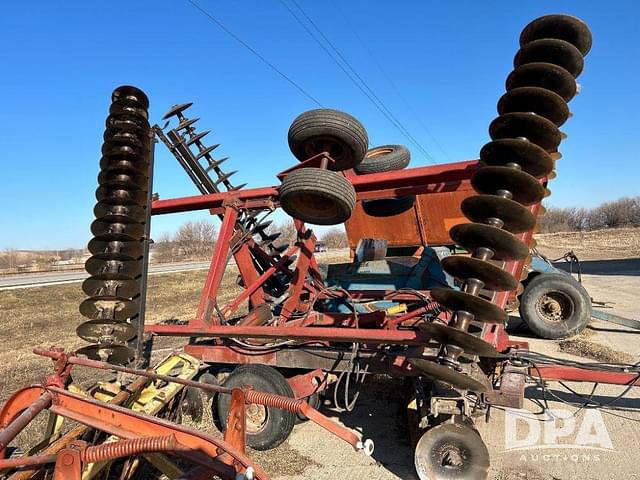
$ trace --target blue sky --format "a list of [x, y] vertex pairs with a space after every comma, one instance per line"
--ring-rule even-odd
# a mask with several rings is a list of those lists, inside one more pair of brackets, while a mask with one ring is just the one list
[[[212, 23], [185, 0], [165, 1], [111, 1], [105, 2], [7, 2], [0, 17], [0, 46], [4, 67], [1, 77], [0, 150], [3, 159], [0, 180], [0, 248], [80, 248], [88, 242], [104, 122], [113, 87], [132, 83], [146, 91], [151, 100], [151, 119], [157, 122], [171, 104], [194, 100], [193, 116], [203, 117], [198, 127], [212, 130], [208, 142], [223, 144], [217, 151], [232, 158], [226, 164], [239, 171], [235, 179], [253, 186], [276, 184], [274, 174], [296, 162], [287, 148], [286, 133], [294, 116], [316, 106]], [[558, 163], [558, 178], [551, 183], [550, 206], [592, 206], [607, 200], [640, 194], [640, 143], [638, 135], [640, 116], [638, 19], [640, 2], [553, 1], [486, 2], [378, 1], [297, 0], [388, 107], [438, 163], [476, 158], [480, 148], [488, 139], [487, 130], [517, 49], [519, 32], [531, 19], [546, 13], [569, 13], [583, 18], [593, 31], [594, 45], [581, 78], [582, 93], [569, 104], [574, 116], [562, 128], [570, 137], [560, 145], [564, 158]], [[277, 0], [229, 1], [197, 0], [206, 9], [328, 107], [347, 111], [364, 122], [373, 144], [408, 142], [348, 79]], [[155, 189], [164, 198], [194, 194], [195, 189], [162, 144], [157, 146]], [[154, 234], [172, 230], [189, 218], [202, 218], [202, 213], [157, 218], [153, 223]], [[413, 147], [413, 166], [431, 163]], [[390, 76], [403, 98], [389, 85]]]

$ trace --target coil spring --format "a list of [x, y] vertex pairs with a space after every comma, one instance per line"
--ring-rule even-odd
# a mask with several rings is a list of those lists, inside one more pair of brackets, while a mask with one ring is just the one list
[[[455, 225], [449, 233], [453, 241], [473, 252], [471, 257], [448, 257], [442, 261], [443, 269], [463, 282], [462, 291], [435, 289], [432, 293], [434, 299], [454, 312], [453, 328], [467, 332], [471, 322], [504, 323], [508, 318], [503, 309], [479, 296], [482, 289], [492, 292], [514, 290], [519, 282], [494, 261], [525, 260], [530, 248], [514, 235], [533, 230], [536, 218], [527, 207], [540, 202], [547, 193], [540, 180], [554, 172], [554, 160], [560, 158], [558, 147], [563, 136], [558, 127], [570, 116], [567, 104], [577, 91], [575, 78], [581, 73], [584, 63], [583, 58], [591, 47], [591, 35], [587, 26], [578, 18], [562, 15], [548, 15], [535, 20], [525, 27], [520, 37], [520, 49], [513, 60], [515, 68], [507, 78], [506, 92], [498, 102], [498, 117], [491, 122], [489, 129], [491, 140], [480, 151], [481, 166], [470, 180], [478, 195], [464, 199], [460, 209], [472, 223]], [[439, 360], [446, 365], [455, 366], [464, 349], [459, 345], [443, 343]]]
[[91, 446], [86, 448], [83, 455], [83, 461], [86, 463], [94, 463], [118, 458], [122, 458], [143, 453], [164, 452], [173, 451], [176, 449], [177, 443], [175, 435], [166, 435], [168, 436], [150, 437], [146, 437], [116, 441], [96, 446]]
[[266, 392], [260, 392], [252, 390], [245, 390], [245, 396], [247, 403], [251, 403], [284, 410], [294, 413], [299, 413], [303, 402], [303, 400], [290, 398], [273, 394]]
[[134, 328], [127, 320], [139, 314], [139, 306], [135, 298], [140, 294], [138, 278], [142, 271], [142, 259], [149, 181], [148, 177], [151, 146], [150, 127], [148, 121], [148, 99], [141, 90], [130, 86], [121, 86], [114, 90], [105, 129], [96, 195], [97, 203], [94, 209], [95, 219], [91, 226], [93, 237], [88, 246], [91, 256], [84, 267], [91, 276], [81, 285], [88, 298], [80, 304], [80, 313], [91, 320], [80, 325], [76, 332], [82, 339], [95, 343], [77, 351], [91, 358], [116, 363], [126, 363], [133, 358], [134, 352], [124, 344], [135, 336]]

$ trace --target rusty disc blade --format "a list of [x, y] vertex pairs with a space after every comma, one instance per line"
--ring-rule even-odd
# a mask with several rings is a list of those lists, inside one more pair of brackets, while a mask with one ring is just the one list
[[146, 210], [138, 205], [122, 205], [99, 202], [94, 208], [94, 215], [98, 218], [115, 218], [126, 217], [131, 218], [135, 221], [141, 223], [146, 220]]
[[109, 188], [138, 189], [146, 191], [148, 184], [148, 178], [143, 175], [131, 172], [116, 172], [108, 170], [102, 170], [98, 176], [98, 184]]
[[143, 108], [147, 109], [149, 106], [149, 102], [148, 98], [144, 92], [138, 88], [133, 86], [128, 85], [124, 85], [116, 88], [112, 93], [112, 102], [120, 102], [124, 101], [129, 102], [134, 102], [138, 104]]
[[88, 273], [96, 278], [107, 279], [123, 279], [134, 278], [141, 274], [142, 270], [142, 265], [140, 261], [134, 260], [118, 260], [120, 259], [104, 260], [93, 256], [86, 261], [85, 265], [85, 269]]
[[117, 365], [125, 365], [132, 361], [135, 357], [135, 352], [133, 349], [123, 345], [90, 345], [81, 348], [76, 351], [76, 354], [80, 356], [85, 356], [92, 360], [104, 361], [105, 362]]
[[466, 217], [473, 222], [486, 223], [489, 218], [496, 218], [501, 220], [505, 223], [502, 228], [512, 233], [521, 233], [532, 229], [535, 224], [535, 218], [529, 210], [518, 202], [505, 198], [493, 195], [483, 195], [468, 196], [461, 204], [461, 210]]
[[147, 193], [138, 189], [114, 189], [107, 187], [100, 186], [96, 191], [96, 198], [99, 202], [111, 204], [126, 205], [145, 205], [147, 201]]
[[432, 298], [446, 308], [454, 312], [461, 310], [468, 312], [474, 315], [474, 321], [486, 323], [505, 323], [508, 319], [508, 314], [501, 308], [485, 299], [460, 291], [447, 288], [436, 288], [431, 291]]
[[443, 269], [448, 273], [458, 279], [463, 280], [473, 278], [483, 281], [485, 289], [495, 291], [505, 291], [512, 290], [517, 287], [518, 282], [511, 274], [503, 270], [497, 266], [489, 262], [470, 257], [456, 255], [444, 258], [441, 262]]
[[561, 67], [551, 63], [537, 62], [535, 63], [529, 63], [518, 67], [509, 74], [506, 81], [506, 91], [521, 87], [540, 87], [554, 92], [563, 98], [567, 103], [577, 94], [577, 84], [575, 79], [568, 71]]
[[549, 120], [557, 126], [562, 125], [569, 117], [569, 109], [567, 104], [562, 97], [551, 91], [540, 87], [519, 87], [506, 92], [500, 99], [497, 106], [498, 113], [501, 115], [509, 113], [522, 112], [532, 112]]
[[453, 241], [462, 246], [468, 249], [474, 250], [480, 247], [486, 247], [491, 249], [495, 252], [492, 259], [506, 261], [523, 259], [528, 255], [529, 249], [524, 243], [512, 234], [501, 229], [489, 225], [474, 223], [460, 224], [452, 227], [449, 233]]
[[170, 110], [162, 116], [162, 119], [165, 120], [177, 114], [182, 112], [192, 106], [193, 102], [189, 102], [187, 103], [179, 104], [172, 106]]
[[127, 216], [122, 223], [116, 218], [113, 219], [117, 222], [106, 221], [102, 219], [96, 219], [91, 225], [91, 231], [95, 238], [100, 238], [118, 240], [136, 240], [141, 239], [144, 235], [145, 226], [137, 222], [133, 219]]
[[421, 374], [432, 379], [444, 382], [456, 388], [478, 392], [482, 392], [487, 391], [487, 387], [467, 374], [459, 372], [449, 367], [425, 359], [417, 358], [411, 358], [407, 361]]
[[139, 309], [137, 302], [127, 298], [114, 296], [99, 296], [86, 299], [80, 305], [79, 311], [82, 315], [91, 319], [111, 320], [122, 321], [127, 320], [137, 313]]
[[94, 297], [102, 297], [109, 296], [133, 298], [141, 292], [137, 281], [132, 279], [105, 279], [90, 277], [83, 282], [82, 287], [83, 291], [89, 296]]
[[519, 165], [524, 171], [537, 178], [546, 176], [554, 167], [554, 163], [550, 155], [542, 148], [529, 141], [522, 139], [511, 138], [496, 140], [488, 143], [483, 146], [480, 153], [480, 158], [486, 165], [493, 166], [504, 166], [514, 163]]
[[555, 14], [542, 16], [529, 23], [523, 30], [520, 36], [520, 46], [539, 39], [548, 38], [555, 38], [567, 41], [573, 45], [584, 55], [588, 53], [592, 44], [592, 35], [586, 23], [576, 17], [567, 15]]
[[581, 53], [575, 46], [570, 43], [560, 39], [543, 38], [529, 42], [521, 47], [514, 59], [514, 66], [516, 67], [530, 63], [549, 63], [557, 65], [568, 71], [573, 77], [577, 77], [582, 71], [584, 66], [584, 59]]
[[422, 480], [487, 480], [490, 464], [490, 456], [487, 448], [477, 431], [464, 424], [458, 423], [443, 423], [427, 430], [418, 441], [415, 451], [415, 466], [418, 476]]
[[499, 354], [494, 346], [478, 337], [464, 331], [438, 323], [423, 323], [418, 326], [420, 330], [434, 339], [443, 344], [448, 344], [455, 345], [463, 349], [465, 353], [472, 355], [476, 355], [484, 357], [495, 357]]
[[539, 146], [548, 152], [557, 150], [561, 140], [560, 132], [557, 126], [549, 120], [533, 113], [514, 112], [501, 115], [492, 121], [489, 127], [489, 131], [490, 137], [494, 140], [522, 137]]
[[[107, 342], [109, 338], [118, 343], [124, 343], [132, 339], [136, 336], [135, 328], [130, 323], [124, 322], [118, 322], [99, 320], [90, 320], [79, 325], [76, 330], [77, 335], [86, 341], [97, 343], [106, 338]], [[104, 344], [105, 340], [100, 343]]]
[[111, 156], [113, 157], [103, 156], [100, 161], [100, 167], [102, 171], [113, 172], [133, 173], [137, 175], [148, 176], [148, 166], [142, 162], [131, 158], [120, 156]]
[[98, 240], [94, 238], [88, 243], [88, 248], [95, 258], [103, 260], [136, 260], [142, 256], [144, 248], [142, 242], [138, 241]]
[[524, 205], [529, 205], [540, 202], [544, 196], [544, 188], [537, 179], [525, 172], [516, 168], [499, 166], [485, 166], [476, 171], [471, 180], [471, 184], [476, 191], [481, 194], [495, 194], [500, 190], [505, 190], [511, 192], [513, 200]]

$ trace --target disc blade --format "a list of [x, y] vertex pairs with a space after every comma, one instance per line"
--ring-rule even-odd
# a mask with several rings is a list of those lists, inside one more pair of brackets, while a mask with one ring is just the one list
[[495, 253], [492, 259], [504, 261], [524, 259], [528, 255], [529, 249], [524, 243], [512, 234], [501, 229], [488, 225], [476, 223], [471, 223], [467, 224], [460, 224], [452, 227], [449, 233], [453, 241], [462, 246], [469, 249], [474, 250], [480, 247], [484, 247], [492, 249]]
[[474, 315], [473, 321], [487, 323], [506, 323], [508, 319], [508, 314], [502, 309], [496, 305], [482, 298], [463, 292], [447, 288], [436, 288], [431, 291], [432, 298], [446, 308], [452, 311], [465, 311]]
[[125, 101], [130, 102], [134, 102], [138, 104], [143, 108], [147, 109], [149, 106], [149, 102], [148, 98], [144, 92], [138, 88], [133, 86], [128, 85], [124, 85], [116, 88], [112, 93], [112, 102], [120, 102]]
[[415, 466], [420, 480], [487, 480], [490, 464], [490, 456], [487, 448], [477, 431], [461, 423], [443, 423], [426, 431], [417, 443], [415, 451]]
[[111, 188], [134, 189], [146, 190], [148, 183], [148, 178], [142, 175], [131, 172], [115, 172], [107, 170], [102, 170], [98, 176], [98, 185]]
[[417, 358], [412, 358], [407, 361], [421, 374], [432, 379], [444, 382], [456, 388], [478, 392], [483, 392], [489, 389], [480, 382], [468, 375], [457, 371], [451, 368], [425, 359]]
[[492, 121], [489, 127], [489, 132], [490, 136], [493, 140], [504, 139], [514, 139], [520, 137], [525, 138], [549, 152], [557, 150], [561, 140], [560, 132], [557, 126], [552, 122], [545, 118], [532, 113], [515, 112], [501, 115]]
[[142, 205], [146, 204], [147, 198], [147, 193], [141, 190], [123, 189], [115, 189], [100, 186], [96, 191], [96, 199], [100, 202], [109, 204], [132, 205]]
[[535, 63], [529, 63], [518, 67], [509, 74], [506, 81], [506, 91], [521, 87], [539, 87], [547, 89], [561, 96], [568, 103], [575, 95], [577, 91], [577, 84], [575, 79], [568, 71], [561, 67], [550, 63], [539, 62]]
[[567, 70], [573, 77], [577, 77], [582, 71], [584, 66], [584, 59], [581, 53], [575, 46], [570, 43], [560, 39], [547, 38], [543, 38], [529, 42], [521, 47], [514, 59], [514, 66], [517, 67], [525, 64], [541, 62], [555, 64]]
[[94, 238], [88, 243], [88, 248], [95, 258], [103, 260], [136, 260], [142, 256], [144, 248], [143, 243], [139, 241], [116, 241], [118, 240], [108, 241], [98, 240]]
[[556, 38], [567, 41], [573, 45], [584, 55], [588, 53], [592, 44], [592, 36], [587, 24], [578, 18], [572, 16], [559, 14], [541, 16], [529, 23], [523, 30], [520, 36], [520, 44], [521, 46], [538, 39], [547, 38]]
[[162, 120], [165, 120], [177, 114], [182, 112], [194, 104], [192, 102], [188, 102], [188, 103], [179, 104], [172, 106], [170, 110], [163, 115]]
[[123, 321], [130, 318], [138, 312], [138, 306], [137, 302], [127, 298], [121, 297], [109, 296], [101, 297], [103, 296], [89, 298], [82, 302], [79, 309], [81, 314], [87, 318], [94, 319]]
[[544, 177], [553, 169], [554, 163], [549, 153], [537, 145], [526, 140], [514, 138], [509, 138], [492, 141], [484, 145], [480, 153], [480, 158], [486, 165], [493, 166], [505, 166], [511, 163], [517, 163], [524, 171], [537, 178]]
[[430, 337], [443, 344], [448, 344], [455, 345], [463, 349], [466, 354], [477, 355], [484, 357], [495, 357], [499, 354], [494, 346], [478, 337], [467, 332], [438, 323], [423, 323], [419, 325], [419, 329]]
[[77, 355], [85, 356], [92, 360], [104, 361], [105, 362], [117, 365], [125, 365], [132, 361], [135, 357], [135, 351], [131, 348], [121, 345], [99, 346], [101, 345], [91, 345], [80, 348], [76, 352]]
[[521, 233], [532, 229], [535, 224], [535, 218], [529, 210], [518, 202], [505, 198], [493, 195], [486, 195], [482, 194], [465, 198], [461, 204], [461, 210], [466, 217], [473, 222], [486, 223], [489, 218], [497, 218], [504, 222], [503, 229], [513, 233]]
[[559, 126], [566, 122], [569, 116], [569, 109], [567, 104], [562, 97], [551, 91], [540, 87], [519, 87], [506, 92], [500, 99], [497, 106], [498, 113], [501, 115], [509, 113], [522, 112], [532, 112], [551, 121], [557, 126]]
[[84, 293], [91, 297], [103, 297], [107, 296], [120, 297], [126, 297], [130, 298], [134, 297], [140, 293], [138, 282], [132, 279], [103, 279], [92, 277], [90, 277], [83, 282], [82, 287]]
[[458, 279], [463, 281], [469, 278], [474, 278], [482, 281], [486, 289], [494, 291], [507, 291], [512, 290], [517, 287], [518, 282], [510, 273], [489, 262], [470, 257], [457, 255], [444, 258], [441, 262], [443, 269], [448, 273]]
[[[77, 327], [76, 332], [79, 337], [89, 342], [97, 343], [106, 337], [111, 338], [118, 343], [123, 343], [133, 339], [136, 335], [135, 328], [130, 323], [124, 322], [118, 322], [99, 320], [92, 320], [83, 323]], [[101, 343], [104, 345], [104, 341]]]
[[142, 268], [141, 262], [134, 260], [120, 260], [116, 259], [112, 260], [104, 260], [93, 256], [86, 261], [85, 266], [86, 271], [95, 278], [108, 279], [123, 279], [134, 278], [141, 274]]
[[540, 202], [544, 196], [544, 188], [537, 179], [525, 172], [516, 168], [497, 166], [485, 166], [476, 171], [471, 180], [471, 184], [476, 191], [481, 194], [495, 194], [500, 190], [505, 190], [511, 192], [513, 200], [524, 205], [528, 205]]
[[112, 238], [115, 240], [120, 239], [127, 240], [125, 239], [137, 240], [143, 238], [145, 231], [145, 226], [128, 217], [124, 220], [128, 223], [120, 222], [113, 223], [109, 221], [103, 221], [103, 219], [96, 219], [91, 225], [91, 231], [95, 238]]
[[94, 215], [98, 218], [122, 218], [126, 217], [130, 218], [134, 221], [140, 223], [146, 221], [146, 210], [138, 205], [121, 205], [98, 202], [94, 208]]

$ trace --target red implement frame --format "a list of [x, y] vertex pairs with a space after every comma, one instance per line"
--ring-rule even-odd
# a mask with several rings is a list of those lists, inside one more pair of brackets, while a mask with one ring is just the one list
[[[56, 364], [56, 373], [48, 377], [44, 384], [24, 388], [13, 394], [0, 411], [0, 470], [11, 469], [32, 470], [45, 464], [55, 464], [53, 479], [79, 480], [86, 464], [154, 452], [163, 452], [180, 457], [199, 467], [195, 471], [180, 478], [211, 478], [212, 474], [224, 479], [244, 478], [250, 468], [253, 472], [253, 478], [267, 480], [269, 476], [246, 456], [245, 404], [257, 404], [286, 410], [303, 415], [359, 450], [363, 450], [371, 442], [362, 442], [356, 434], [333, 422], [303, 401], [259, 391], [246, 387], [233, 389], [157, 374], [153, 371], [128, 368], [66, 354], [57, 348], [51, 350], [36, 348], [33, 353], [52, 358]], [[112, 403], [105, 403], [86, 396], [71, 393], [64, 388], [73, 365], [122, 372], [152, 379], [176, 383], [213, 392], [231, 394], [231, 401], [226, 430], [222, 440], [165, 420], [137, 413]], [[100, 431], [116, 436], [121, 440], [107, 444], [92, 446], [77, 440], [78, 436], [72, 431], [73, 436], [59, 448], [49, 447], [39, 455], [5, 459], [5, 449], [14, 438], [40, 413], [46, 409], [55, 414]], [[19, 471], [14, 478], [23, 478]]]
[[[239, 234], [234, 228], [239, 212], [261, 206], [278, 207], [278, 186], [154, 201], [151, 214], [158, 215], [205, 209], [224, 217], [196, 318], [184, 325], [147, 325], [145, 331], [153, 334], [215, 339], [213, 344], [185, 345], [185, 351], [210, 363], [262, 363], [276, 366], [299, 367], [313, 370], [320, 367], [295, 360], [283, 366], [275, 353], [244, 350], [237, 346], [228, 348], [221, 339], [283, 339], [327, 346], [337, 343], [357, 343], [368, 346], [385, 345], [426, 345], [428, 339], [409, 327], [425, 307], [421, 307], [400, 316], [386, 316], [380, 313], [359, 315], [322, 313], [313, 310], [313, 304], [318, 299], [339, 295], [324, 288], [313, 253], [316, 237], [299, 221], [295, 222], [298, 233], [298, 242], [284, 253], [281, 259], [262, 272], [257, 272], [251, 256], [270, 257], [249, 239], [233, 244]], [[462, 200], [474, 193], [470, 185], [470, 178], [478, 167], [478, 160], [358, 176], [347, 171], [347, 176], [355, 188], [358, 204], [355, 213], [346, 224], [351, 249], [361, 237], [388, 238], [390, 246], [451, 245], [447, 231], [454, 225], [466, 221], [459, 207]], [[278, 271], [283, 271], [290, 275], [290, 281], [280, 315], [267, 321], [251, 314], [236, 323], [227, 323], [228, 318], [248, 299], [253, 306], [264, 302], [264, 282]], [[413, 209], [390, 218], [378, 219], [366, 216], [359, 205], [362, 200], [389, 198], [415, 194], [417, 198]], [[628, 374], [582, 370], [577, 375], [574, 368], [554, 367], [541, 369], [543, 378], [572, 380], [579, 377], [583, 381], [620, 384], [629, 382]], [[244, 291], [227, 305], [219, 307], [215, 301], [227, 259], [233, 256], [245, 285]], [[501, 324], [485, 324], [482, 336], [502, 353], [514, 346]], [[349, 291], [346, 295], [351, 298], [376, 300], [383, 298], [392, 292], [372, 291]], [[401, 357], [394, 361], [393, 372], [411, 376], [410, 367]], [[513, 261], [503, 267], [519, 279], [525, 261]], [[504, 309], [513, 292], [497, 292], [493, 302]], [[295, 255], [299, 258], [292, 274], [282, 266]], [[298, 399], [309, 389], [299, 387], [300, 382], [290, 382]], [[529, 231], [518, 236], [527, 244], [531, 244], [533, 232]], [[415, 300], [415, 295], [397, 294], [394, 300]], [[541, 204], [529, 207], [536, 216]], [[277, 175], [282, 179], [292, 169]], [[306, 162], [319, 162], [315, 157]], [[429, 291], [420, 292], [428, 297]]]

